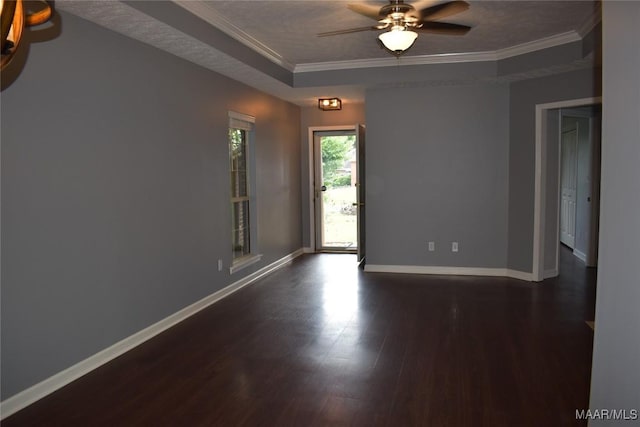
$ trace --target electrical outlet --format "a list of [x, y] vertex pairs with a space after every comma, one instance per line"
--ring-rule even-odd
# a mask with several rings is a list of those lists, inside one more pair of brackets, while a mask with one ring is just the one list
[[430, 252], [435, 251], [435, 242], [431, 241], [429, 241], [428, 244], [428, 249]]
[[458, 252], [458, 242], [452, 242], [452, 252]]
[[218, 271], [222, 271], [223, 267], [223, 261], [222, 259], [218, 259]]

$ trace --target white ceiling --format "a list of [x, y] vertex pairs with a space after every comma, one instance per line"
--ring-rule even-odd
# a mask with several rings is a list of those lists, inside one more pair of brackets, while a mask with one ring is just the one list
[[[262, 1], [174, 0], [176, 4], [293, 73], [308, 71], [359, 68], [374, 65], [404, 65], [437, 62], [456, 62], [469, 55], [487, 59], [503, 57], [577, 40], [589, 32], [599, 20], [599, 1], [469, 1], [471, 6], [467, 11], [442, 20], [474, 27], [465, 36], [444, 36], [421, 33], [413, 47], [398, 60], [380, 47], [376, 40], [377, 30], [320, 38], [315, 35], [320, 32], [373, 25], [374, 21], [347, 9], [347, 4], [355, 2], [342, 0]], [[300, 105], [309, 105], [315, 98], [335, 93], [330, 87], [294, 88], [217, 49], [215, 45], [194, 37], [167, 23], [141, 12], [140, 7], [114, 0], [90, 1], [58, 0], [55, 8], [74, 14], [117, 32], [151, 45], [272, 94]], [[362, 102], [364, 95], [364, 85], [340, 86], [339, 95], [351, 102]], [[443, 1], [420, 0], [417, 7], [426, 7]], [[374, 1], [368, 3], [383, 6], [386, 1]]]
[[[235, 0], [231, 1], [205, 1], [206, 5], [232, 25], [268, 47], [290, 64], [301, 64], [377, 58], [388, 58], [391, 54], [379, 47], [375, 37], [382, 31], [370, 31], [327, 37], [316, 37], [321, 32], [370, 26], [377, 23], [346, 8], [349, 3], [357, 3], [352, 0], [294, 1], [260, 1]], [[406, 52], [405, 56], [494, 51], [573, 31], [579, 33], [597, 11], [597, 3], [592, 1], [470, 1], [470, 8], [462, 13], [446, 18], [442, 21], [472, 26], [472, 30], [464, 36], [447, 36], [422, 33], [412, 48]], [[443, 1], [417, 1], [423, 7], [443, 3]], [[379, 7], [388, 3], [384, 1], [366, 2]], [[183, 2], [187, 8], [193, 1]]]

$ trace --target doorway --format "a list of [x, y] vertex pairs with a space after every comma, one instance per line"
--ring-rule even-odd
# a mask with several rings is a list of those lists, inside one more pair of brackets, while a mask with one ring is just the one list
[[363, 126], [347, 126], [338, 128], [310, 128], [310, 150], [312, 154], [311, 193], [313, 208], [313, 235], [315, 243], [314, 248], [316, 252], [334, 252], [357, 253], [359, 263], [364, 259], [364, 133]]
[[601, 112], [600, 105], [576, 108], [565, 108], [560, 110], [561, 121], [560, 160], [560, 242], [566, 246], [588, 267], [595, 267], [597, 262], [600, 174], [600, 130]]
[[[536, 105], [536, 142], [533, 265], [532, 281], [539, 281], [559, 275], [559, 262], [560, 242], [568, 246], [576, 246], [579, 239], [585, 244], [584, 261], [589, 266], [595, 266], [597, 261], [597, 244], [599, 209], [600, 122], [601, 112], [601, 98], [586, 98]], [[581, 132], [576, 124], [563, 119], [563, 115], [588, 118], [588, 125], [581, 125]], [[586, 145], [579, 141], [587, 134], [590, 142]], [[574, 251], [574, 255], [581, 259], [582, 250]]]

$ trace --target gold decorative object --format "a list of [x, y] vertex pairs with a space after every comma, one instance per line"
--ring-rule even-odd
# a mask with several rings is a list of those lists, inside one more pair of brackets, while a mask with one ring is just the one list
[[1, 20], [1, 44], [0, 48], [1, 56], [0, 70], [5, 68], [9, 63], [15, 54], [18, 48], [22, 34], [23, 28], [42, 24], [46, 22], [50, 19], [52, 12], [51, 6], [44, 0], [31, 1], [15, 0], [0, 0]]

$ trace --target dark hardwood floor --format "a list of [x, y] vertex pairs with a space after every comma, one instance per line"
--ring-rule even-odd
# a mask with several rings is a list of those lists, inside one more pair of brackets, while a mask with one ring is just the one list
[[312, 426], [335, 425], [370, 426], [555, 426], [586, 425], [575, 420], [575, 410], [588, 408], [593, 332], [584, 322], [594, 318], [595, 270], [586, 268], [563, 249], [560, 277], [536, 284], [503, 278], [425, 276], [365, 273], [358, 269], [353, 255], [304, 255], [291, 265], [230, 296], [135, 349], [3, 421], [1, 426]]

